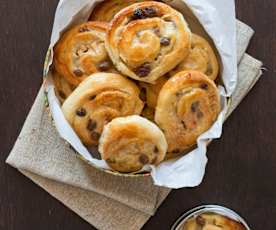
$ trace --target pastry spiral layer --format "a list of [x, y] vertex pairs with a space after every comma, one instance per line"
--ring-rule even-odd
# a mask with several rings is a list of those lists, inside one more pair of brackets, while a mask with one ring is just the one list
[[67, 97], [71, 94], [75, 87], [73, 86], [64, 78], [54, 70], [52, 73], [52, 77], [55, 89], [55, 93], [60, 102], [63, 103]]
[[149, 1], [147, 2], [137, 3], [125, 8], [119, 12], [111, 22], [107, 33], [106, 42], [106, 47], [110, 57], [119, 71], [128, 76], [136, 80], [153, 83], [160, 77], [171, 70], [187, 56], [190, 50], [191, 42], [191, 33], [186, 22], [180, 13], [164, 3]]
[[107, 28], [108, 24], [103, 22], [88, 22], [77, 26], [73, 28], [64, 34], [57, 44], [54, 49], [54, 64], [56, 69], [58, 73], [64, 77], [72, 85], [76, 86], [87, 77], [92, 74], [96, 72], [114, 72], [114, 68], [112, 63], [109, 59], [104, 43]]
[[102, 21], [109, 22], [114, 18], [115, 14], [119, 12], [122, 9], [135, 3], [147, 1], [149, 0], [105, 0], [97, 5], [93, 11], [91, 15], [89, 20], [94, 21]]
[[131, 115], [136, 114], [140, 114], [143, 108], [143, 103], [139, 98], [139, 88], [131, 81], [120, 75], [111, 73], [97, 73], [92, 75], [82, 82], [66, 100], [63, 105], [62, 108], [64, 115], [67, 120], [71, 125], [85, 145], [89, 146], [97, 144], [103, 129], [103, 126], [116, 117]]
[[102, 157], [112, 169], [121, 172], [135, 172], [143, 168], [144, 165], [149, 164], [157, 165], [164, 159], [167, 149], [167, 145], [165, 137], [161, 130], [153, 123], [146, 119], [136, 115], [122, 118], [116, 118], [104, 127], [104, 130], [100, 139], [99, 151]]
[[196, 71], [183, 71], [168, 80], [161, 90], [158, 99], [155, 115], [155, 121], [164, 132], [168, 143], [168, 153], [177, 154], [183, 152], [196, 143], [197, 138], [203, 133], [209, 129], [217, 118], [220, 111], [220, 99], [218, 89], [212, 80], [200, 72]]
[[194, 34], [192, 36], [192, 45], [191, 50], [188, 56], [173, 70], [170, 73], [171, 76], [177, 73], [178, 72], [186, 70], [196, 70], [201, 72], [208, 76], [211, 80], [215, 80], [217, 78], [219, 71], [219, 64], [216, 56], [212, 48], [208, 42], [202, 37], [198, 35]]

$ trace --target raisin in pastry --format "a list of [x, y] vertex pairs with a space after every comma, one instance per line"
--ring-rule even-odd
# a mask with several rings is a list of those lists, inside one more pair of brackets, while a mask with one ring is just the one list
[[155, 121], [164, 132], [168, 143], [168, 153], [176, 154], [183, 152], [196, 143], [197, 138], [211, 127], [217, 118], [220, 111], [220, 98], [218, 90], [214, 82], [205, 75], [197, 71], [184, 71], [178, 73], [167, 81], [161, 90], [158, 98], [155, 116]]
[[143, 166], [148, 164], [157, 165], [164, 159], [167, 149], [167, 145], [165, 137], [162, 131], [152, 122], [140, 116], [134, 115], [129, 117], [116, 118], [104, 127], [104, 130], [100, 139], [99, 151], [102, 157], [112, 169], [124, 173], [135, 172], [143, 168]]
[[63, 112], [65, 117], [85, 145], [89, 146], [92, 145], [97, 145], [104, 126], [116, 117], [126, 116], [141, 113], [143, 108], [143, 103], [139, 97], [140, 90], [133, 82], [118, 74], [108, 73], [97, 73], [92, 75], [83, 81], [65, 101], [62, 107]]
[[150, 83], [154, 83], [159, 78], [164, 75], [178, 65], [189, 53], [191, 45], [191, 32], [182, 14], [168, 5], [160, 2], [149, 1], [147, 2], [137, 3], [123, 9], [117, 14], [111, 22], [107, 32], [106, 45], [107, 50], [111, 59], [118, 70], [125, 75], [137, 80]]
[[111, 61], [109, 59], [104, 43], [108, 24], [103, 22], [88, 22], [74, 27], [65, 33], [61, 38], [56, 45], [54, 49], [54, 64], [56, 71], [68, 81], [72, 85], [76, 86], [82, 81], [90, 75], [97, 72], [116, 72]]

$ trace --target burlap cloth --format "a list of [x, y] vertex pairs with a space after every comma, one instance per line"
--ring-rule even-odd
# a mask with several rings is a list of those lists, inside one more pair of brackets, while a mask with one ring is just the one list
[[[114, 176], [100, 171], [88, 165], [79, 159], [74, 152], [65, 143], [59, 136], [44, 105], [43, 92], [41, 89], [28, 116], [16, 143], [7, 160], [7, 163], [14, 167], [44, 189], [50, 194], [91, 224], [99, 229], [107, 230], [132, 230], [140, 229], [156, 210], [169, 193], [170, 189], [158, 187], [153, 185], [150, 177], [144, 178], [129, 178]], [[262, 63], [246, 54], [244, 54], [246, 49], [253, 34], [253, 30], [241, 22], [237, 22], [238, 65], [239, 83], [233, 98], [231, 112], [232, 112], [260, 77]]]

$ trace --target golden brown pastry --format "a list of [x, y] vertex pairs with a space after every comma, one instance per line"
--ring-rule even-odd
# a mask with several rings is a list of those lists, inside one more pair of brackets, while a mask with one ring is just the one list
[[105, 0], [97, 5], [93, 11], [91, 15], [89, 20], [94, 21], [101, 21], [110, 22], [114, 17], [116, 13], [117, 13], [122, 9], [132, 4], [140, 2], [149, 1], [147, 0]]
[[92, 74], [96, 72], [114, 72], [114, 68], [112, 63], [109, 59], [108, 55], [105, 48], [104, 42], [106, 34], [106, 31], [108, 24], [103, 22], [88, 22], [77, 26], [71, 29], [64, 34], [57, 44], [54, 49], [54, 65], [58, 73], [64, 77], [65, 77], [68, 82], [73, 85], [76, 86], [87, 77]]
[[218, 214], [210, 213], [205, 213], [207, 214], [202, 214], [193, 218], [189, 219], [184, 225], [182, 229], [185, 230], [246, 230], [246, 228], [240, 223]]
[[196, 71], [184, 71], [178, 73], [167, 81], [161, 90], [158, 99], [155, 115], [155, 121], [164, 132], [168, 143], [168, 153], [176, 154], [181, 153], [196, 143], [197, 138], [203, 133], [209, 129], [217, 118], [220, 111], [220, 99], [218, 90], [214, 82], [200, 72]]
[[146, 91], [146, 102], [148, 107], [152, 109], [156, 109], [155, 108], [157, 104], [157, 101], [159, 93], [164, 84], [166, 83], [169, 78], [165, 77], [160, 77], [156, 82], [155, 84], [140, 83], [141, 87], [145, 89]]
[[154, 122], [154, 117], [155, 109], [151, 108], [146, 105], [145, 105], [143, 110], [141, 114], [141, 115], [149, 120]]
[[52, 77], [55, 89], [55, 93], [60, 102], [63, 103], [67, 97], [71, 94], [75, 87], [73, 86], [64, 78], [55, 71], [52, 72]]
[[165, 137], [161, 130], [153, 123], [146, 119], [136, 115], [119, 118], [113, 120], [104, 127], [104, 130], [100, 139], [99, 151], [102, 157], [108, 164], [111, 168], [117, 171], [126, 173], [129, 172], [135, 172], [143, 168], [144, 165], [149, 164], [157, 165], [164, 159], [167, 149], [167, 145]]
[[118, 74], [108, 73], [97, 73], [92, 75], [83, 81], [66, 100], [63, 105], [62, 108], [64, 115], [67, 120], [71, 125], [85, 145], [89, 146], [98, 144], [98, 142], [104, 126], [114, 118], [117, 117], [135, 114], [140, 114], [143, 108], [143, 103], [139, 98], [139, 89], [133, 82]]
[[219, 64], [216, 56], [212, 48], [208, 42], [202, 37], [198, 35], [194, 34], [192, 36], [192, 47], [190, 52], [188, 56], [174, 69], [170, 72], [171, 77], [172, 76], [178, 72], [186, 70], [196, 70], [201, 72], [208, 76], [211, 80], [215, 80], [217, 78], [219, 71]]
[[147, 2], [137, 3], [125, 8], [119, 12], [111, 22], [107, 34], [106, 43], [106, 47], [110, 57], [119, 71], [128, 76], [134, 79], [150, 83], [154, 83], [158, 78], [164, 75], [182, 61], [189, 54], [191, 43], [191, 33], [185, 20], [182, 14], [165, 4], [159, 2], [149, 1]]

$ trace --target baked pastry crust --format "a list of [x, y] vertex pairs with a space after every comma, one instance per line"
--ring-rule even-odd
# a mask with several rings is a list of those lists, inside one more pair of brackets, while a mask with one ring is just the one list
[[157, 104], [157, 101], [159, 93], [163, 86], [168, 80], [169, 78], [165, 76], [164, 77], [160, 77], [156, 82], [155, 84], [141, 83], [140, 82], [141, 87], [145, 89], [146, 93], [146, 102], [148, 107], [152, 109], [155, 109]]
[[196, 70], [201, 72], [208, 76], [211, 80], [216, 80], [217, 77], [219, 72], [219, 64], [216, 55], [208, 41], [199, 35], [193, 34], [192, 37], [192, 43], [191, 50], [188, 56], [174, 69], [170, 72], [171, 77], [172, 76], [177, 73], [181, 71], [188, 70]]
[[139, 98], [139, 89], [133, 82], [118, 74], [108, 73], [96, 73], [84, 80], [65, 101], [62, 107], [63, 112], [65, 117], [85, 145], [89, 146], [98, 144], [98, 141], [104, 126], [113, 119], [117, 117], [126, 116], [136, 114], [140, 114], [143, 108], [143, 103]]
[[116, 13], [117, 13], [124, 8], [133, 4], [136, 3], [148, 1], [150, 0], [105, 0], [97, 5], [93, 11], [89, 19], [89, 20], [94, 21], [99, 21], [110, 22], [114, 17]]
[[153, 123], [146, 119], [136, 115], [120, 118], [116, 118], [104, 127], [104, 130], [100, 139], [99, 151], [102, 157], [112, 169], [124, 173], [135, 172], [143, 168], [144, 165], [149, 164], [157, 165], [164, 159], [167, 149], [167, 145], [165, 137], [161, 130]]
[[52, 77], [54, 85], [55, 93], [57, 97], [61, 103], [62, 104], [65, 100], [73, 91], [75, 87], [72, 85], [64, 78], [54, 70], [52, 72]]
[[168, 154], [175, 154], [182, 153], [195, 144], [198, 137], [210, 128], [216, 119], [220, 111], [220, 99], [218, 90], [215, 83], [202, 73], [197, 71], [184, 71], [178, 73], [167, 81], [161, 90], [158, 99], [155, 115], [155, 121], [164, 132], [168, 143]]
[[96, 72], [116, 72], [111, 61], [109, 59], [104, 43], [107, 28], [109, 24], [102, 22], [86, 22], [71, 29], [64, 34], [56, 45], [54, 49], [54, 64], [56, 71], [68, 81], [72, 85], [76, 86], [87, 77], [92, 74]]
[[108, 30], [105, 44], [110, 57], [117, 69], [124, 74], [134, 79], [145, 82], [152, 83], [172, 69], [184, 59], [189, 54], [191, 43], [191, 32], [182, 14], [164, 3], [149, 1], [147, 2], [137, 3], [123, 9], [117, 14], [111, 22]]
[[236, 221], [230, 219], [224, 216], [218, 214], [212, 213], [205, 213], [207, 214], [202, 214], [194, 218], [189, 219], [182, 229], [185, 230], [196, 230], [200, 229], [205, 230], [222, 230], [220, 229], [227, 230], [246, 230], [244, 226], [240, 223]]
[[143, 117], [144, 117], [153, 122], [154, 122], [154, 117], [155, 109], [151, 108], [146, 105], [145, 105], [143, 110], [141, 114], [142, 116]]

